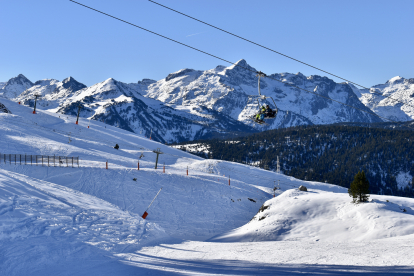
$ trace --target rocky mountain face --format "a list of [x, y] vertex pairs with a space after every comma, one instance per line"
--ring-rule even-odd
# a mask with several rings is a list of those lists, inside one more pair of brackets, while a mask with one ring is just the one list
[[111, 79], [107, 80], [85, 89], [80, 90], [71, 97], [62, 102], [57, 111], [59, 113], [75, 115], [79, 104], [83, 105], [81, 116], [105, 122], [118, 127], [138, 133], [144, 133], [148, 138], [151, 134], [152, 139], [163, 142], [184, 141], [209, 138], [222, 131], [245, 133], [253, 133], [253, 129], [236, 120], [229, 118], [223, 118], [224, 116], [218, 112], [202, 107], [195, 107], [185, 110], [175, 109], [162, 103], [162, 102], [144, 97], [139, 92], [146, 84], [141, 83], [135, 84], [127, 84]]
[[82, 105], [80, 117], [101, 121], [133, 132], [145, 134], [155, 140], [163, 142], [174, 142], [198, 139], [205, 139], [231, 133], [237, 134], [254, 133], [255, 129], [215, 111], [202, 106], [187, 108], [173, 108], [159, 101], [142, 96], [141, 93], [154, 81], [146, 79], [138, 83], [128, 84], [117, 81], [111, 78], [88, 88], [71, 77], [60, 82], [53, 79], [42, 80], [35, 82], [33, 86], [13, 99], [26, 105], [34, 106], [35, 95], [40, 95], [37, 101], [37, 108], [63, 114], [77, 116], [78, 105]]
[[0, 90], [0, 95], [6, 98], [12, 99], [15, 98], [27, 89], [33, 86], [33, 83], [29, 80], [24, 76], [24, 75], [20, 74], [16, 77], [12, 78], [8, 81], [5, 84]]
[[0, 102], [0, 113], [10, 113], [11, 115], [11, 111], [7, 109], [7, 107], [3, 104]]
[[[260, 130], [273, 129], [300, 125], [327, 124], [342, 122], [380, 122], [379, 117], [369, 114], [372, 111], [361, 103], [351, 87], [345, 83], [336, 83], [327, 77], [313, 76], [307, 77], [300, 73], [296, 74], [283, 73], [269, 75], [270, 78], [261, 78], [261, 94], [273, 98], [274, 102], [270, 99], [262, 100], [258, 103], [257, 99], [258, 93], [258, 81], [256, 75], [256, 69], [247, 64], [246, 60], [242, 60], [229, 67], [218, 66], [214, 69], [205, 71], [198, 71], [190, 69], [185, 69], [169, 75], [164, 79], [149, 85], [145, 95], [169, 104], [188, 106], [198, 106], [202, 105], [225, 114], [248, 125], [254, 124], [249, 118], [254, 115], [262, 104], [268, 104], [274, 108], [275, 103], [280, 112], [275, 120], [268, 121], [269, 125], [260, 127]], [[363, 112], [299, 89], [297, 87], [311, 91], [368, 112]]]
[[[41, 95], [37, 103], [37, 108], [65, 114], [76, 115], [79, 104], [83, 105], [80, 116], [86, 118], [103, 121], [137, 133], [145, 133], [148, 137], [152, 132], [152, 138], [165, 142], [176, 142], [238, 134], [245, 134], [259, 131], [296, 126], [341, 123], [370, 123], [383, 122], [373, 112], [393, 120], [404, 121], [414, 119], [414, 109], [407, 107], [411, 102], [414, 106], [413, 98], [414, 88], [413, 79], [393, 78], [385, 84], [374, 86], [370, 91], [360, 90], [354, 86], [346, 83], [337, 83], [328, 78], [315, 75], [307, 77], [300, 73], [294, 74], [287, 73], [273, 74], [266, 78], [262, 78], [260, 83], [261, 93], [270, 98], [258, 100], [258, 83], [255, 70], [245, 60], [241, 60], [234, 65], [227, 67], [221, 66], [205, 71], [185, 69], [170, 74], [164, 79], [158, 81], [147, 79], [134, 83], [124, 83], [111, 79], [88, 87], [71, 77], [62, 81], [47, 79], [31, 83], [23, 74], [11, 79], [0, 90], [0, 96], [19, 101], [26, 105], [33, 106], [35, 95]], [[250, 118], [259, 110], [259, 105], [268, 104], [273, 108], [277, 107], [279, 111], [276, 119], [266, 121], [267, 125], [256, 125]], [[408, 104], [398, 104], [383, 97], [390, 95], [403, 99]], [[385, 96], [377, 96], [370, 92], [375, 91]], [[335, 101], [344, 102], [345, 106]], [[314, 92], [310, 93], [299, 88]]]
[[87, 87], [85, 85], [78, 82], [73, 77], [69, 77], [60, 82], [54, 79], [50, 79], [40, 80], [34, 83], [34, 85], [16, 97], [16, 100], [21, 102], [26, 105], [33, 106], [34, 104], [35, 95], [40, 95], [37, 101], [37, 106], [42, 109], [52, 109], [52, 110], [58, 108], [61, 103], [66, 99], [71, 97], [77, 91]]
[[[376, 85], [369, 89], [370, 90], [365, 89], [358, 91], [361, 95], [359, 97], [362, 103], [379, 115], [390, 119], [394, 121], [407, 121], [414, 120], [414, 78], [406, 79], [398, 76], [389, 80], [384, 84]], [[397, 102], [393, 99], [399, 100]]]

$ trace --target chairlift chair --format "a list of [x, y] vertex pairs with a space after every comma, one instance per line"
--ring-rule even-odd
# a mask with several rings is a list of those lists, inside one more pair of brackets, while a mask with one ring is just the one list
[[[265, 76], [267, 75], [260, 71], [258, 71], [256, 75], [258, 78], [258, 93], [257, 100], [259, 108], [260, 111], [261, 107], [259, 99], [260, 100], [264, 101], [267, 99], [271, 98], [276, 109], [271, 109], [272, 112], [268, 113], [265, 114], [264, 119], [275, 119], [277, 115], [278, 111], [278, 109], [273, 98], [272, 97], [268, 97], [264, 95], [261, 94], [260, 87], [260, 78], [263, 77], [267, 77]], [[264, 122], [256, 120], [255, 116], [252, 117], [253, 121], [260, 124], [267, 124], [263, 121]]]

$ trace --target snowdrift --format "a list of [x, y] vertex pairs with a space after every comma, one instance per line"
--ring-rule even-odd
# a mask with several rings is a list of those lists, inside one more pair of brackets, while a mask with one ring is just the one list
[[291, 189], [272, 199], [265, 202], [257, 214], [244, 226], [212, 239], [213, 241], [240, 242], [263, 241], [296, 241], [300, 240], [313, 241], [366, 241], [414, 234], [414, 199], [372, 195], [369, 202], [357, 204], [352, 203], [348, 194], [342, 193], [334, 193], [310, 188], [307, 193], [295, 189]]

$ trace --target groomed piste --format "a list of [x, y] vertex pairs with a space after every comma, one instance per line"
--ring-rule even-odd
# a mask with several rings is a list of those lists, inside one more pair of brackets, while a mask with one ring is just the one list
[[[201, 158], [151, 140], [146, 137], [95, 121], [81, 120], [77, 126], [75, 117], [38, 110], [36, 115], [31, 108], [1, 98], [0, 102], [12, 113], [0, 113], [0, 275], [283, 275], [293, 275], [306, 273], [322, 275], [342, 275], [360, 273], [375, 275], [410, 274], [414, 269], [414, 199], [388, 196], [372, 195], [367, 203], [353, 205], [346, 189], [331, 184], [301, 181], [284, 175], [237, 163]], [[79, 168], [60, 164], [23, 163], [11, 155], [79, 157]], [[159, 157], [158, 168], [154, 170], [157, 149], [162, 152]], [[149, 209], [147, 208], [161, 187], [163, 188]], [[309, 190], [303, 193], [297, 189], [302, 184]], [[273, 198], [273, 187], [280, 184]], [[146, 210], [149, 214], [145, 220], [141, 217]]]

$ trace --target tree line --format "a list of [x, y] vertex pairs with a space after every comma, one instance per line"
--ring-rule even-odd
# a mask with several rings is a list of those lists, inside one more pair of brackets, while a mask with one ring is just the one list
[[[304, 126], [273, 130], [263, 132], [240, 138], [222, 140], [216, 139], [205, 141], [198, 141], [199, 145], [208, 147], [210, 153], [199, 152], [195, 154], [207, 158], [212, 158], [249, 164], [276, 171], [277, 156], [279, 156], [281, 171], [285, 174], [299, 179], [331, 183], [349, 188], [354, 176], [360, 171], [364, 171], [369, 182], [371, 193], [414, 197], [414, 131], [409, 130], [374, 128], [344, 125], [326, 125], [322, 126]], [[195, 142], [181, 143], [184, 149], [185, 144], [191, 144]], [[404, 179], [397, 183], [397, 177]], [[408, 180], [402, 176], [411, 176]]]

